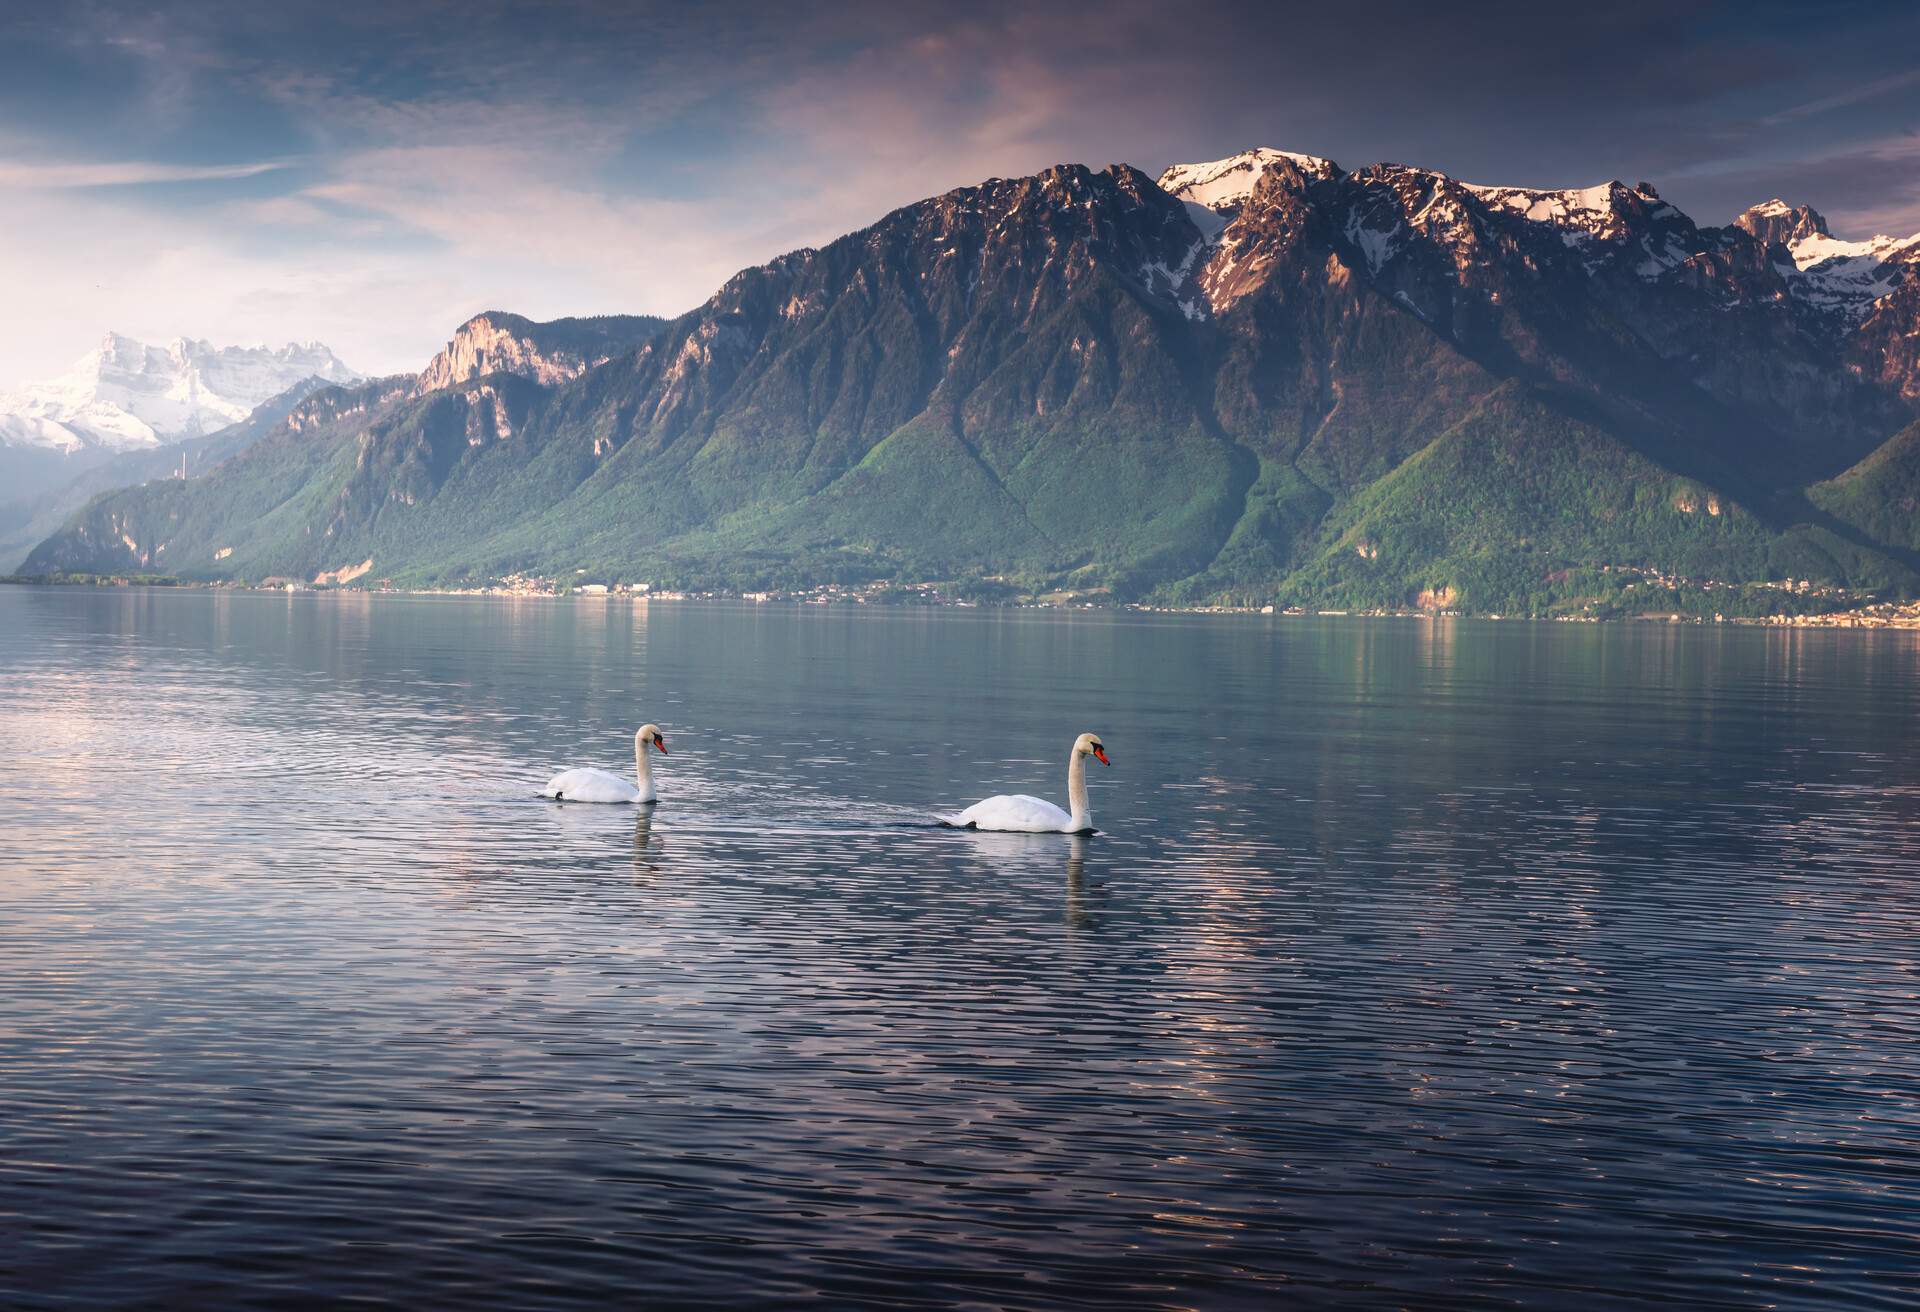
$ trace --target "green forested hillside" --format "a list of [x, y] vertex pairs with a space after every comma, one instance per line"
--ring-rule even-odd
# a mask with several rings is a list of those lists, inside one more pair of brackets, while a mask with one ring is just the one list
[[1920, 423], [1903, 429], [1862, 462], [1833, 479], [1814, 485], [1808, 496], [1818, 506], [1872, 539], [1912, 552], [1920, 552]]
[[[1715, 488], [1661, 467], [1608, 433], [1557, 412], [1517, 383], [1507, 383], [1429, 446], [1327, 515], [1315, 536], [1316, 555], [1280, 586], [1281, 599], [1308, 605], [1333, 597], [1355, 607], [1394, 607], [1416, 601], [1473, 611], [1553, 612], [1591, 603], [1617, 605], [1625, 583], [1657, 576], [1698, 581], [1743, 582], [1809, 576], [1871, 590], [1911, 587], [1913, 574], [1885, 553], [1863, 552], [1815, 526], [1773, 523]], [[1753, 600], [1722, 596], [1717, 609], [1749, 608]]]

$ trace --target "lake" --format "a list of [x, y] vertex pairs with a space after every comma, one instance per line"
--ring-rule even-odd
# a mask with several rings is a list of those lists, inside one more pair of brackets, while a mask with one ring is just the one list
[[[603, 1306], [611, 1302], [1013, 1307], [1488, 1306], [1913, 1307], [1920, 1277], [1920, 635], [1705, 627], [0, 588], [0, 1306]], [[943, 831], [928, 817], [1004, 790], [1064, 800], [1066, 750], [1082, 730], [1102, 734], [1114, 768], [1091, 768], [1094, 838]], [[549, 804], [534, 795], [552, 771], [586, 763], [630, 773], [633, 729], [651, 719], [666, 733], [657, 809]]]

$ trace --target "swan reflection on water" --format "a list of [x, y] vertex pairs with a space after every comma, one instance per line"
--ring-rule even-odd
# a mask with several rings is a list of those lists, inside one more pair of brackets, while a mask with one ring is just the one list
[[662, 828], [656, 808], [643, 805], [618, 818], [603, 807], [545, 807], [544, 819], [554, 832], [554, 857], [561, 867], [601, 865], [609, 855], [630, 869], [633, 884], [656, 889], [673, 861], [682, 880], [775, 849], [785, 853], [796, 875], [811, 868], [807, 857], [851, 844], [931, 877], [943, 866], [964, 881], [986, 888], [1017, 886], [1030, 893], [1036, 907], [1051, 905], [1056, 889], [1062, 890], [1067, 924], [1076, 929], [1091, 927], [1090, 900], [1098, 895], [1101, 870], [1096, 839], [1076, 834], [944, 830], [930, 848], [921, 845], [928, 830], [916, 825], [887, 824], [772, 830], [757, 821], [743, 824], [726, 820], [671, 823]]
[[653, 830], [653, 811], [650, 807], [636, 810], [632, 842], [632, 862], [634, 875], [637, 882], [651, 882], [660, 872], [659, 858], [661, 854], [660, 847]]
[[1069, 928], [1078, 929], [1091, 928], [1093, 924], [1087, 908], [1086, 865], [1090, 847], [1089, 839], [1082, 835], [1072, 835], [1068, 837], [1069, 847], [1066, 863], [1065, 896], [1065, 917]]
[[1065, 915], [1070, 929], [1091, 928], [1094, 923], [1089, 914], [1089, 893], [1097, 890], [1097, 883], [1089, 887], [1089, 865], [1096, 876], [1100, 870], [1098, 861], [1090, 861], [1094, 848], [1093, 840], [1084, 835], [1036, 834], [964, 830], [960, 837], [971, 860], [982, 867], [982, 877], [991, 876], [1003, 882], [1029, 882], [1039, 887], [1064, 877]]

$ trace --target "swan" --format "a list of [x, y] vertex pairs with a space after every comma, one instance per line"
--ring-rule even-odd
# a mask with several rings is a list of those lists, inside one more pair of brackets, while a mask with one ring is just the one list
[[649, 804], [658, 801], [645, 748], [649, 743], [663, 755], [668, 753], [658, 726], [648, 724], [641, 727], [635, 734], [635, 757], [637, 785], [615, 774], [594, 768], [569, 769], [553, 776], [541, 791], [540, 796], [563, 801], [620, 804]]
[[1111, 763], [1097, 734], [1083, 734], [1073, 743], [1068, 772], [1068, 791], [1071, 813], [1042, 799], [1026, 795], [1003, 795], [986, 799], [957, 814], [939, 816], [942, 825], [986, 831], [1083, 834], [1093, 832], [1085, 775], [1085, 760], [1090, 755], [1109, 767]]

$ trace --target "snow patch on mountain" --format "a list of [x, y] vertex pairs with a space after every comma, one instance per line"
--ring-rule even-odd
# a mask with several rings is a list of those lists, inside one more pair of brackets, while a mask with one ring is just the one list
[[1612, 223], [1614, 216], [1613, 194], [1619, 183], [1612, 182], [1585, 188], [1552, 190], [1461, 184], [1491, 206], [1516, 213], [1534, 222], [1550, 224], [1566, 230], [1569, 235], [1596, 235]]
[[1341, 170], [1332, 161], [1319, 157], [1265, 147], [1246, 150], [1222, 160], [1170, 166], [1159, 176], [1158, 186], [1168, 194], [1217, 214], [1232, 214], [1248, 198], [1267, 169], [1282, 161], [1290, 162], [1311, 180], [1324, 180], [1337, 176]]
[[1217, 242], [1230, 220], [1230, 216], [1193, 201], [1183, 200], [1183, 205], [1190, 220], [1201, 234], [1204, 242], [1209, 245]]
[[1369, 226], [1359, 209], [1349, 211], [1345, 229], [1346, 238], [1362, 251], [1370, 273], [1377, 275], [1396, 253], [1396, 238], [1401, 230], [1401, 224], [1396, 220], [1392, 228], [1384, 231]]
[[1198, 260], [1220, 234], [1216, 230], [1210, 235], [1204, 232], [1186, 251], [1177, 265], [1169, 266], [1163, 261], [1146, 262], [1141, 269], [1141, 277], [1150, 290], [1161, 290], [1179, 306], [1185, 316], [1192, 321], [1205, 320], [1207, 312], [1204, 294], [1195, 297], [1191, 292], [1183, 298], [1180, 293], [1194, 271]]
[[1878, 301], [1888, 295], [1909, 276], [1907, 268], [1920, 254], [1920, 234], [1902, 240], [1880, 235], [1865, 241], [1845, 241], [1818, 233], [1795, 241], [1787, 247], [1793, 267], [1779, 267], [1795, 297], [1821, 309], [1835, 311], [1854, 324], [1864, 319]]
[[1654, 237], [1648, 236], [1640, 238], [1640, 248], [1643, 258], [1634, 268], [1638, 276], [1649, 281], [1655, 280], [1688, 261], [1695, 253], [1674, 234], [1669, 233], [1656, 244]]
[[245, 418], [255, 407], [309, 377], [347, 383], [361, 377], [320, 343], [290, 344], [284, 347], [215, 347], [203, 340], [177, 339], [160, 348], [111, 332], [60, 377], [24, 384], [0, 395], [0, 445], [39, 446], [67, 452], [91, 446], [121, 451], [156, 446], [212, 432]]

